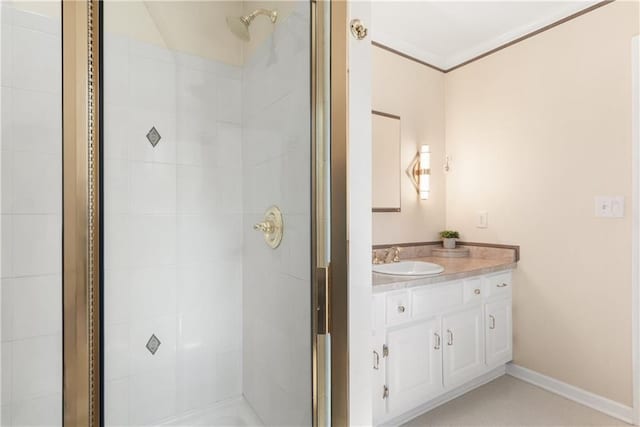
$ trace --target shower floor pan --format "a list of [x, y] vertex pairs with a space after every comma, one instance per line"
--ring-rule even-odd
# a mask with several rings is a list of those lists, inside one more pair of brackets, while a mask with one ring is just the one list
[[163, 426], [200, 426], [223, 427], [244, 427], [263, 426], [262, 422], [250, 406], [243, 397], [238, 397], [221, 402], [203, 410], [191, 412], [183, 416], [166, 421], [161, 424]]

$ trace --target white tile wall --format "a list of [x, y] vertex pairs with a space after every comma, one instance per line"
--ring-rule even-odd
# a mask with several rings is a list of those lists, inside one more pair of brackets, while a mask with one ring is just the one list
[[243, 179], [245, 183], [243, 194], [245, 227], [261, 220], [264, 210], [274, 203], [284, 212], [285, 234], [281, 245], [276, 251], [267, 247], [259, 233], [245, 232], [243, 252], [243, 394], [266, 425], [311, 425], [311, 411], [310, 296], [310, 179], [309, 18], [309, 2], [299, 1], [294, 14], [277, 24], [275, 32], [247, 61], [243, 70]]
[[[106, 419], [108, 425], [147, 425], [191, 411], [207, 407], [220, 400], [241, 395], [242, 314], [242, 199], [240, 106], [241, 102], [241, 70], [211, 61], [171, 51], [108, 33], [105, 38], [105, 237], [105, 327]], [[160, 132], [161, 139], [154, 149], [145, 137], [152, 125]], [[154, 356], [144, 347], [152, 333], [162, 342]], [[223, 95], [238, 104], [220, 114], [218, 100]]]
[[2, 328], [1, 340], [2, 360], [2, 383], [1, 397], [3, 426], [47, 425], [53, 426], [62, 424], [62, 368], [61, 203], [62, 198], [61, 139], [61, 78], [60, 21], [13, 9], [10, 2], [2, 2], [1, 90], [2, 135], [0, 145], [2, 152], [2, 221], [0, 230], [2, 243], [1, 280]]

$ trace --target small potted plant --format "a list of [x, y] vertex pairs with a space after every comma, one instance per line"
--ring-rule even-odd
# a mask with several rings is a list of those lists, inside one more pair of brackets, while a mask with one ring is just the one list
[[445, 230], [440, 232], [440, 236], [443, 242], [443, 247], [446, 249], [455, 249], [456, 245], [456, 241], [459, 237], [459, 233], [457, 231], [449, 230]]

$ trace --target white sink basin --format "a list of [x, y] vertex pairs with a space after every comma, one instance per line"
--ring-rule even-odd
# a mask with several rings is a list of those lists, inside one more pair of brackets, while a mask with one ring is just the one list
[[400, 276], [426, 276], [438, 274], [444, 271], [444, 267], [434, 263], [418, 261], [401, 261], [401, 262], [373, 265], [373, 272], [382, 274]]

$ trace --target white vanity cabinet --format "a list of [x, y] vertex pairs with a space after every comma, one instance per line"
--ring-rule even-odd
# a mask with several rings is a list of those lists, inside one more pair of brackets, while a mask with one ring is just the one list
[[485, 304], [485, 329], [486, 361], [487, 365], [491, 366], [504, 363], [505, 360], [510, 360], [512, 353], [512, 319], [511, 298], [501, 298], [501, 299]]
[[402, 420], [404, 415], [416, 413], [437, 403], [449, 394], [464, 389], [475, 380], [501, 367], [512, 359], [511, 293], [511, 270], [471, 277], [466, 279], [375, 293], [373, 300], [373, 415], [375, 424], [392, 423], [396, 420]]
[[444, 347], [443, 360], [444, 386], [451, 387], [462, 384], [481, 373], [484, 369], [484, 336], [482, 306], [472, 308], [457, 313], [444, 315], [442, 320], [443, 332], [446, 342]]
[[[435, 337], [440, 335], [440, 319], [436, 318], [414, 322], [389, 330], [387, 337], [388, 348], [394, 350], [385, 355], [387, 382], [387, 389], [394, 390], [393, 396], [387, 395], [389, 411], [394, 412], [419, 404], [426, 398], [442, 389], [441, 339]], [[387, 393], [383, 386], [383, 394]]]

